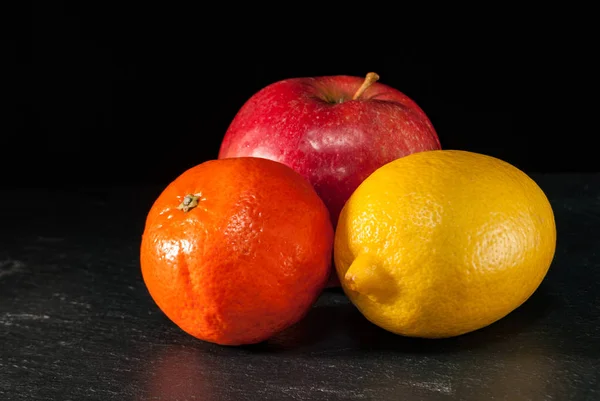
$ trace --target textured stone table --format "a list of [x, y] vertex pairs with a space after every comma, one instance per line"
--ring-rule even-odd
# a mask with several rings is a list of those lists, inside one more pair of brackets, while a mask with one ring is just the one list
[[524, 305], [499, 322], [476, 332], [448, 340], [420, 340], [403, 338], [383, 331], [366, 321], [339, 290], [326, 290], [306, 319], [266, 343], [245, 347], [224, 347], [195, 340], [178, 329], [158, 310], [146, 291], [140, 273], [137, 253], [145, 215], [160, 187], [85, 188], [77, 190], [3, 189], [0, 194], [0, 399], [9, 401], [28, 400], [169, 400], [277, 400], [600, 400], [600, 175], [532, 175], [549, 196], [555, 210], [558, 232], [558, 247], [552, 268], [537, 292]]

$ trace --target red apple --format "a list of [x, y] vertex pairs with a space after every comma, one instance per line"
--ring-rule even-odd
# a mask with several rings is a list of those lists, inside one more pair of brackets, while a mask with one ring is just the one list
[[408, 96], [396, 89], [379, 82], [378, 74], [370, 73], [364, 78], [344, 75], [294, 78], [284, 80], [270, 84], [251, 96], [234, 117], [223, 138], [218, 157], [223, 158], [246, 156], [260, 157], [278, 161], [289, 166], [309, 180], [328, 207], [332, 222], [335, 228], [340, 211], [351, 194], [364, 179], [382, 165], [411, 153], [441, 148], [438, 136], [426, 113]]

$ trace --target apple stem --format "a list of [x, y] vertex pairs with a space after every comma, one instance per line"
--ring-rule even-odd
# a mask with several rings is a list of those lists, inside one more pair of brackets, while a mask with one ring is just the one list
[[380, 78], [378, 74], [373, 72], [368, 72], [365, 78], [365, 79], [362, 84], [358, 89], [353, 96], [352, 100], [356, 100], [357, 99], [374, 83], [380, 79], [378, 78]]

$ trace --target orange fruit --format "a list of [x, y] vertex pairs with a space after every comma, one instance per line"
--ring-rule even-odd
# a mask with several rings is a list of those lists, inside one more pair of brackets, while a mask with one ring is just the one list
[[299, 321], [309, 310], [324, 288], [330, 271], [333, 242], [333, 230], [327, 208], [308, 181], [285, 164], [261, 158], [243, 157], [208, 161], [187, 170], [168, 185], [155, 201], [148, 213], [141, 243], [140, 258], [143, 280], [153, 300], [167, 317], [184, 331], [198, 339], [224, 345], [241, 345], [261, 342]]

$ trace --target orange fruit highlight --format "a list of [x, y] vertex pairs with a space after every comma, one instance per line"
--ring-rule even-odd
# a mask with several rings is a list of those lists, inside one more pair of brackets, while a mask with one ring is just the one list
[[244, 157], [208, 161], [187, 170], [168, 185], [155, 201], [148, 214], [141, 242], [140, 259], [143, 278], [151, 297], [166, 316], [184, 331], [198, 339], [223, 345], [241, 345], [261, 342], [299, 321], [309, 310], [324, 288], [330, 271], [333, 242], [333, 229], [326, 207], [309, 182], [290, 168], [278, 162], [259, 158]]

